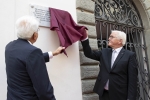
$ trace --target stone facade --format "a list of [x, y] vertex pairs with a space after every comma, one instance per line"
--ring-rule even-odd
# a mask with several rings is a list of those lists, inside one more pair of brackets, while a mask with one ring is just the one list
[[[93, 89], [96, 79], [97, 76], [99, 71], [99, 62], [98, 62], [94, 60], [92, 60], [84, 56], [82, 48], [81, 43], [79, 43], [80, 57], [81, 70], [81, 74], [82, 88], [83, 100], [98, 100], [98, 95], [94, 93], [93, 94]], [[79, 25], [82, 25], [87, 27], [88, 29], [88, 33], [89, 31], [88, 35], [90, 43], [91, 48], [96, 50], [97, 49], [98, 49], [97, 45], [96, 34], [95, 24], [94, 9], [94, 2], [90, 0], [78, 0], [76, 1], [77, 13], [77, 21]]]
[[[95, 61], [85, 57], [83, 53], [81, 43], [79, 43], [80, 57], [81, 72], [82, 88], [83, 100], [99, 100], [98, 95], [92, 92], [93, 88], [95, 81], [99, 71], [99, 62]], [[77, 21], [79, 25], [81, 25], [85, 26], [89, 29], [88, 38], [89, 36], [90, 45], [92, 48], [93, 49], [98, 49], [97, 47], [96, 30], [95, 25], [94, 8], [94, 0], [77, 0], [76, 3], [77, 17]], [[150, 36], [150, 0], [133, 0], [133, 1], [135, 4], [140, 13], [143, 24], [145, 31], [145, 38], [147, 49], [148, 59], [149, 58], [150, 58], [150, 52], [149, 53], [148, 51], [150, 51], [150, 41], [149, 42]], [[149, 64], [150, 62], [150, 60], [149, 59]]]

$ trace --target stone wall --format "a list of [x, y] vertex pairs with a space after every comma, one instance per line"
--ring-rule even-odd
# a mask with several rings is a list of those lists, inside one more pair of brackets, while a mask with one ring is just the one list
[[[80, 57], [81, 72], [82, 88], [83, 100], [99, 100], [99, 98], [97, 94], [93, 93], [93, 89], [96, 79], [97, 76], [99, 71], [99, 62], [95, 61], [96, 60], [92, 60], [84, 56], [82, 48], [81, 43], [79, 43]], [[94, 2], [90, 0], [78, 0], [76, 1], [77, 15], [77, 21], [79, 25], [81, 25], [86, 26], [89, 30], [88, 29], [89, 34], [88, 35], [90, 43], [90, 45], [92, 49], [98, 49], [97, 45], [96, 34], [95, 22], [94, 11]]]
[[[148, 55], [149, 67], [150, 67], [150, 0], [140, 0], [141, 4], [143, 5], [143, 8], [144, 8], [145, 12], [146, 13], [145, 18], [142, 18], [143, 21], [147, 23], [142, 23], [146, 25], [144, 28], [145, 28], [145, 41], [146, 41], [146, 46], [147, 46], [147, 55]], [[149, 69], [150, 69], [150, 68]]]

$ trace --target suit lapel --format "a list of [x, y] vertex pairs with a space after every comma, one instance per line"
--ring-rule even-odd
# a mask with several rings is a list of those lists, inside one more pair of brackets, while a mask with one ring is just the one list
[[122, 57], [124, 55], [125, 49], [122, 48], [115, 61], [111, 69], [112, 71], [116, 66], [116, 65], [118, 62]]

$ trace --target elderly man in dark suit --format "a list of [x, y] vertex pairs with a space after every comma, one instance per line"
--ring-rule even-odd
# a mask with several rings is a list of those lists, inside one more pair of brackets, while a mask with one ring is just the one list
[[84, 55], [89, 58], [96, 60], [100, 62], [100, 71], [97, 78], [93, 91], [97, 93], [99, 95], [99, 99], [102, 100], [136, 100], [137, 88], [137, 76], [138, 74], [136, 57], [135, 53], [124, 49], [123, 46], [125, 45], [126, 39], [126, 35], [125, 33], [120, 31], [115, 30], [110, 33], [108, 45], [112, 48], [105, 48], [100, 51], [96, 50], [91, 50], [91, 48], [89, 45], [89, 41], [90, 40], [86, 39], [81, 42], [83, 47]]
[[61, 51], [65, 49], [64, 47], [59, 47], [53, 52], [42, 53], [41, 49], [38, 48], [32, 45], [37, 40], [38, 36], [38, 32], [39, 24], [37, 20], [34, 17], [30, 16], [24, 16], [20, 18], [19, 18], [16, 23], [16, 28], [18, 39], [11, 42], [7, 44], [5, 52], [6, 71], [7, 75], [7, 85], [8, 83], [7, 90], [7, 100], [56, 100], [53, 92], [53, 88], [51, 84], [49, 79], [48, 74], [46, 67], [45, 62], [48, 62], [50, 58], [61, 53]]

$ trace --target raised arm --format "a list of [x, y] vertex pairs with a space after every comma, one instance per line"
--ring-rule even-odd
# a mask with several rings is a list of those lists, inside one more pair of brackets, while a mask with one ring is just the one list
[[101, 51], [96, 50], [92, 50], [89, 44], [88, 33], [88, 32], [86, 29], [87, 37], [86, 38], [81, 41], [81, 42], [83, 49], [84, 55], [89, 58], [99, 61], [100, 61], [100, 59]]

